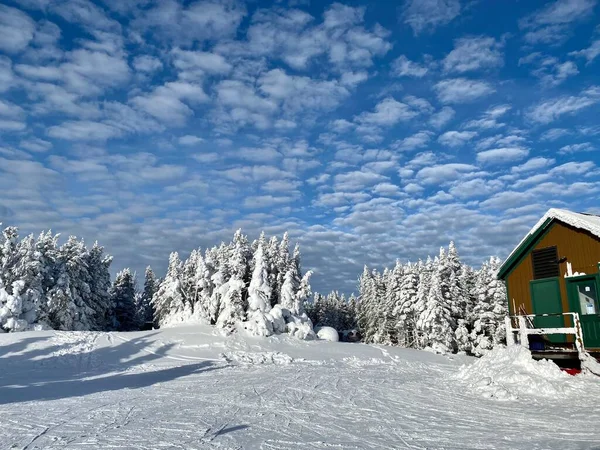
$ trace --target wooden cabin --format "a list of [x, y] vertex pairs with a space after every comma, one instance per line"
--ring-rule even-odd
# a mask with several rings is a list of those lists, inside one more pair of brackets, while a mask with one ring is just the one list
[[[497, 277], [506, 282], [508, 306], [511, 316], [535, 315], [528, 318], [531, 328], [552, 328], [575, 327], [572, 316], [560, 313], [578, 312], [584, 349], [597, 355], [600, 351], [600, 216], [573, 212], [559, 209], [550, 209], [529, 232], [501, 266]], [[557, 360], [573, 352], [574, 336], [556, 334], [542, 336], [537, 342], [529, 338], [530, 349], [544, 353], [544, 358], [554, 351]]]

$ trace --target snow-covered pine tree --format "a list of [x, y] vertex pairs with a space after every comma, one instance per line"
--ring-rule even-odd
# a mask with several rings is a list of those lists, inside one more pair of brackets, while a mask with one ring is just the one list
[[397, 311], [398, 320], [402, 325], [403, 332], [399, 337], [399, 345], [406, 347], [413, 347], [417, 346], [417, 333], [415, 307], [417, 299], [417, 295], [419, 284], [419, 280], [418, 271], [421, 266], [408, 263], [404, 268], [404, 274], [402, 280], [400, 292], [400, 298]]
[[264, 251], [260, 244], [254, 255], [254, 267], [252, 276], [248, 290], [248, 328], [250, 332], [256, 335], [267, 336], [273, 334], [273, 326], [267, 315], [271, 308], [271, 300], [272, 290], [269, 283]]
[[[268, 283], [271, 288], [271, 293], [270, 302], [271, 306], [275, 305], [279, 299], [280, 291], [278, 288], [278, 283], [283, 281], [282, 277], [285, 274], [279, 274], [279, 269], [280, 247], [278, 239], [276, 236], [272, 236], [269, 241], [266, 247], [263, 247], [263, 257], [268, 275]], [[254, 270], [254, 257], [252, 263], [252, 270]]]
[[169, 264], [166, 276], [160, 284], [158, 289], [154, 295], [152, 301], [155, 313], [154, 318], [155, 324], [160, 327], [173, 322], [181, 322], [181, 315], [184, 310], [184, 299], [181, 290], [181, 283], [180, 279], [181, 267], [181, 262], [177, 252], [172, 252], [169, 258]]
[[296, 295], [294, 299], [294, 303], [291, 312], [296, 315], [301, 316], [305, 315], [304, 305], [306, 302], [306, 300], [312, 296], [312, 290], [310, 282], [313, 272], [310, 270], [308, 270], [301, 279]]
[[135, 302], [136, 291], [135, 278], [129, 268], [126, 268], [117, 274], [110, 293], [112, 301], [115, 306], [115, 321], [114, 328], [119, 331], [132, 331], [137, 329]]
[[86, 254], [87, 278], [86, 282], [89, 287], [89, 294], [85, 297], [89, 308], [94, 311], [90, 318], [90, 330], [100, 331], [110, 329], [113, 322], [114, 324], [114, 305], [110, 296], [111, 280], [109, 269], [112, 262], [112, 256], [104, 254], [104, 248], [95, 242], [91, 249]]
[[90, 295], [91, 291], [90, 286], [86, 283], [89, 278], [87, 263], [87, 250], [82, 240], [78, 240], [76, 236], [69, 236], [67, 242], [60, 247], [59, 251], [60, 259], [64, 265], [65, 275], [68, 280], [68, 291], [66, 292], [67, 300], [70, 304], [66, 307], [65, 312], [72, 311], [72, 317], [62, 317], [66, 321], [61, 325], [68, 330], [70, 329], [83, 331], [92, 329], [92, 319], [94, 315], [94, 311], [90, 306]]
[[417, 262], [416, 271], [418, 275], [418, 283], [416, 296], [413, 311], [415, 318], [416, 332], [417, 338], [415, 342], [415, 348], [424, 348], [426, 345], [426, 337], [423, 329], [421, 328], [419, 320], [421, 316], [427, 309], [428, 296], [430, 288], [430, 283], [432, 275], [433, 263], [432, 259], [428, 255], [426, 262], [424, 263], [420, 260]]
[[245, 290], [246, 286], [243, 280], [239, 278], [239, 274], [235, 274], [225, 283], [219, 288], [220, 292], [220, 303], [221, 303], [219, 315], [215, 326], [220, 328], [233, 330], [237, 323], [244, 321], [245, 317], [245, 312], [243, 294]]
[[293, 269], [289, 269], [285, 275], [283, 284], [281, 288], [279, 304], [284, 308], [292, 312], [295, 308], [296, 302], [296, 296], [298, 288], [297, 281], [297, 276], [293, 273], [294, 271]]
[[467, 328], [465, 319], [459, 319], [457, 328], [455, 331], [455, 339], [458, 353], [459, 352], [471, 353], [471, 339], [469, 335], [469, 332]]
[[213, 249], [211, 257], [212, 261], [215, 266], [215, 272], [211, 275], [212, 289], [212, 294], [209, 303], [209, 312], [211, 320], [211, 323], [216, 324], [222, 306], [221, 303], [223, 292], [220, 288], [230, 279], [229, 254], [228, 248], [223, 242], [219, 247]]
[[204, 258], [200, 256], [197, 265], [194, 284], [196, 289], [194, 308], [194, 317], [203, 322], [209, 324], [211, 323], [210, 302], [212, 294], [212, 289], [211, 272], [206, 262], [206, 255]]
[[359, 291], [357, 318], [358, 326], [365, 342], [375, 333], [371, 330], [367, 329], [372, 311], [372, 307], [371, 303], [374, 296], [375, 288], [371, 273], [366, 265], [365, 265], [362, 273], [358, 281], [358, 293]]
[[11, 285], [4, 288], [8, 295], [12, 295], [10, 302], [10, 307], [4, 308], [0, 307], [0, 326], [9, 331], [22, 331], [37, 322], [39, 306], [43, 301], [44, 295], [42, 283], [43, 277], [41, 268], [40, 255], [36, 250], [34, 237], [31, 235], [18, 242], [14, 249], [16, 253], [13, 257], [8, 278], [12, 280]]
[[152, 299], [158, 288], [157, 280], [153, 270], [150, 266], [147, 266], [145, 270], [144, 283], [144, 288], [139, 298], [139, 302], [137, 306], [137, 321], [141, 329], [147, 329], [152, 327], [154, 320], [154, 309], [152, 303]]
[[423, 334], [423, 343], [425, 347], [430, 347], [436, 351], [443, 352], [453, 352], [455, 345], [452, 324], [451, 309], [448, 301], [444, 298], [441, 278], [444, 268], [436, 257], [433, 263], [430, 280], [430, 288], [426, 298], [425, 307], [420, 313], [417, 322], [417, 327]]
[[505, 340], [505, 330], [503, 326], [503, 320], [507, 313], [506, 296], [506, 292], [504, 283], [497, 279], [497, 272], [500, 266], [500, 262], [497, 258], [493, 257], [486, 261], [478, 272], [475, 289], [477, 297], [477, 301], [472, 312], [475, 319], [471, 333], [472, 347], [472, 352], [477, 355], [481, 355], [488, 351]]
[[192, 311], [193, 306], [196, 301], [195, 297], [197, 292], [195, 284], [195, 280], [199, 259], [201, 256], [200, 249], [195, 249], [191, 251], [190, 255], [183, 263], [180, 276], [181, 282], [181, 291], [184, 298], [184, 303], [187, 310]]

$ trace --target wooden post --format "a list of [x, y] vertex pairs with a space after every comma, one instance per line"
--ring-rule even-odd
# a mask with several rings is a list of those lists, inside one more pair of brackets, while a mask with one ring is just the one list
[[519, 333], [520, 345], [529, 348], [528, 336], [527, 329], [526, 317], [521, 315], [517, 317], [519, 326]]
[[510, 316], [506, 316], [505, 319], [506, 338], [507, 346], [514, 346], [515, 344], [515, 337], [513, 332], [512, 323]]

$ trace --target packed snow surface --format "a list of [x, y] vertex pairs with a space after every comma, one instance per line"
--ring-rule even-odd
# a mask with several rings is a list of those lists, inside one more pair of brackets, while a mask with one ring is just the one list
[[510, 349], [497, 350], [478, 360], [462, 356], [445, 356], [422, 351], [317, 340], [303, 341], [288, 336], [250, 337], [242, 331], [227, 336], [207, 326], [197, 325], [145, 332], [111, 333], [39, 331], [0, 335], [0, 448], [36, 449], [285, 449], [314, 448], [361, 449], [548, 449], [590, 449], [600, 444], [599, 380], [591, 376], [569, 377], [548, 364], [529, 361], [527, 352]]

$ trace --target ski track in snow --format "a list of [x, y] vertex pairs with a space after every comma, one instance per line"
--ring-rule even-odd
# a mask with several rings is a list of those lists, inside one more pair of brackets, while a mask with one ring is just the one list
[[505, 402], [484, 398], [454, 377], [462, 363], [469, 358], [439, 356], [424, 352], [358, 344], [296, 341], [288, 338], [258, 339], [235, 335], [223, 338], [208, 327], [183, 327], [159, 331], [128, 333], [49, 332], [0, 335], [0, 449], [300, 449], [600, 449], [600, 416], [596, 403], [600, 390], [597, 380], [589, 380], [589, 390], [564, 398], [521, 397], [515, 401]]

